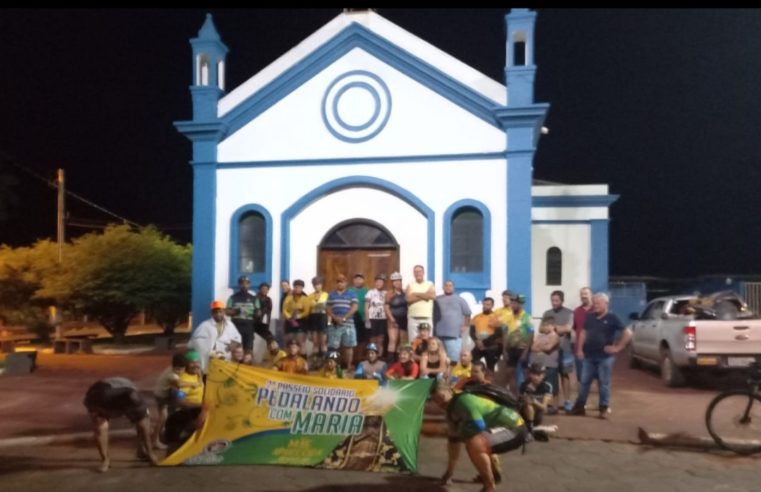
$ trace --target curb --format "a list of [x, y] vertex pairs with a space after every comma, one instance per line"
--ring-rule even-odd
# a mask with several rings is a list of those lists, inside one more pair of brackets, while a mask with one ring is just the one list
[[[0, 439], [0, 449], [9, 447], [32, 446], [41, 446], [55, 444], [60, 444], [77, 442], [94, 441], [93, 432], [79, 432], [81, 433], [62, 434], [42, 436], [30, 436]], [[118, 429], [109, 432], [110, 438], [119, 437], [126, 437], [135, 436], [135, 429]]]

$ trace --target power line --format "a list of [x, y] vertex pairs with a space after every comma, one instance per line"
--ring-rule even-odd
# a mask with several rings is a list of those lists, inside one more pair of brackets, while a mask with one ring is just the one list
[[[125, 218], [75, 193], [68, 189], [66, 189], [64, 193], [100, 211], [120, 220], [124, 223], [131, 225], [138, 228], [142, 226], [138, 223]], [[10, 157], [6, 154], [2, 153], [3, 161], [23, 171], [29, 175], [45, 183], [56, 190], [58, 186], [57, 184], [16, 161], [16, 160]]]

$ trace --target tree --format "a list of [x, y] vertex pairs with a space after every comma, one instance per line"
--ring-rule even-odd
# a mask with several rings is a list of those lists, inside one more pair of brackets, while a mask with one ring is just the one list
[[149, 227], [134, 231], [127, 225], [109, 227], [102, 233], [90, 233], [74, 240], [65, 255], [60, 275], [42, 279], [42, 288], [37, 291], [36, 296], [57, 299], [79, 311], [87, 312], [100, 322], [114, 337], [117, 343], [123, 341], [130, 319], [142, 310], [154, 311], [161, 319], [162, 324], [173, 327], [189, 309], [190, 295], [190, 267], [191, 247], [179, 245], [153, 227]]
[[57, 263], [57, 245], [48, 240], [42, 240], [29, 247], [12, 248], [5, 245], [0, 246], [0, 315], [11, 325], [23, 325], [35, 332], [43, 339], [47, 339], [50, 334], [51, 326], [48, 321], [47, 308], [53, 302], [49, 299], [35, 297], [35, 293], [41, 286], [43, 278], [56, 275], [59, 267]]

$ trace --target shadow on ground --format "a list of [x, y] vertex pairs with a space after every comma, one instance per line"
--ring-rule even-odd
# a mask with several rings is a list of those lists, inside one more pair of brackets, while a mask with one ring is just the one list
[[[392, 490], [395, 492], [416, 492], [422, 490], [429, 492], [444, 492], [448, 490], [445, 486], [441, 485], [439, 477], [432, 477], [401, 475], [391, 475], [385, 477], [386, 483], [382, 484], [376, 484], [358, 483], [335, 485], [326, 485], [309, 488], [301, 489], [301, 492], [355, 492], [359, 490], [363, 492], [385, 492]], [[279, 489], [269, 489], [262, 492], [283, 492]]]

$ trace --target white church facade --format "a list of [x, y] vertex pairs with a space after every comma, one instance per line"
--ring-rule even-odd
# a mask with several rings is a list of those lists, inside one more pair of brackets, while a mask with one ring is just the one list
[[[363, 272], [371, 284], [374, 274], [400, 271], [408, 283], [415, 265], [421, 264], [439, 292], [445, 280], [453, 280], [459, 293], [469, 292], [479, 302], [486, 294], [497, 297], [504, 288], [526, 294], [528, 310], [538, 313], [549, 307], [549, 292], [559, 289], [574, 295], [581, 286], [607, 289], [609, 207], [616, 198], [605, 185], [556, 185], [533, 182], [533, 160], [549, 104], [534, 102], [534, 12], [517, 8], [507, 15], [505, 85], [491, 79], [372, 11], [344, 12], [234, 90], [227, 93], [224, 78], [226, 49], [209, 15], [196, 38], [192, 39], [194, 78], [192, 87], [193, 120], [174, 123], [193, 143], [194, 199], [193, 224], [193, 324], [207, 318], [210, 300], [228, 298], [240, 275], [247, 275], [255, 288], [263, 281], [275, 286], [283, 279], [310, 279], [318, 273], [326, 278], [326, 288], [333, 290], [335, 275]], [[277, 304], [279, 291], [273, 287], [270, 295]]]

